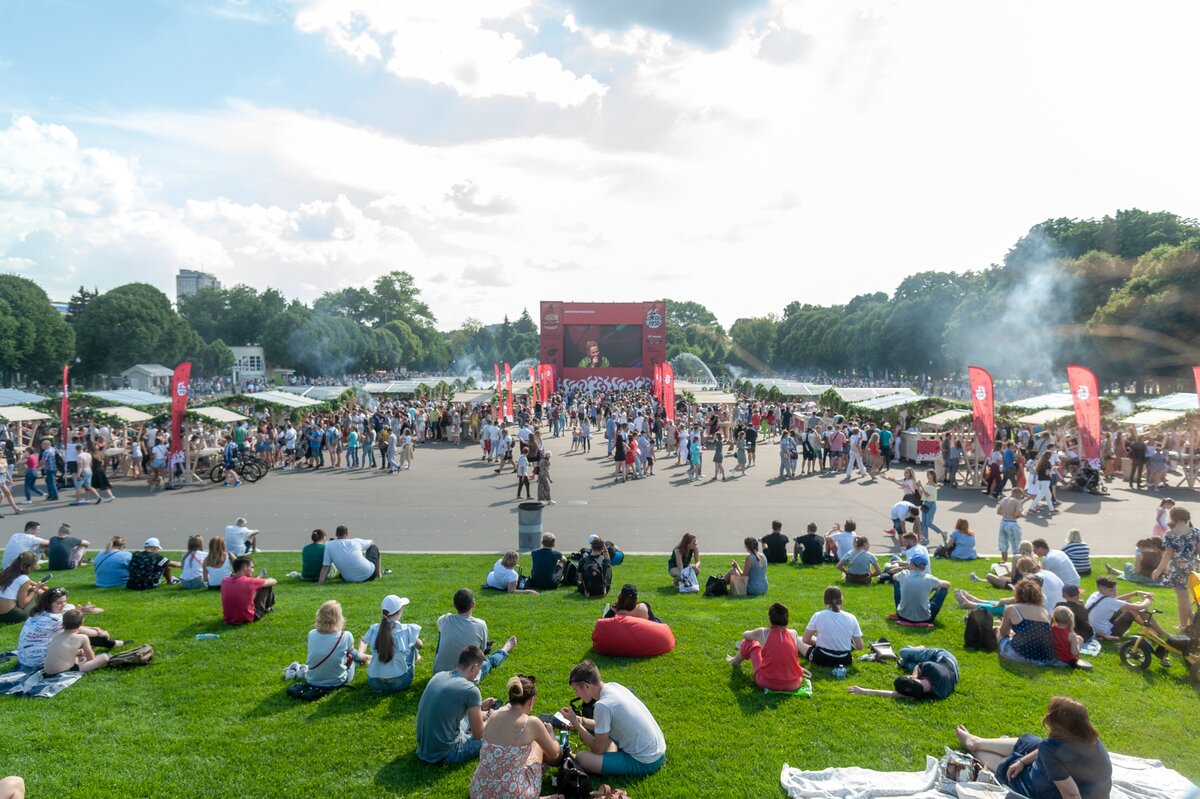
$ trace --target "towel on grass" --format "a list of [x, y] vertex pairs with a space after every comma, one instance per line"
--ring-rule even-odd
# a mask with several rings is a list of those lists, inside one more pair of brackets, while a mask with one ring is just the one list
[[[909, 799], [946, 799], [947, 795], [938, 791], [938, 759], [927, 755], [924, 771], [906, 772], [881, 772], [856, 767], [830, 768], [819, 771], [803, 771], [784, 764], [781, 773], [781, 784], [791, 799], [870, 799], [874, 797], [905, 797]], [[1113, 770], [1111, 799], [1200, 799], [1200, 789], [1177, 772], [1167, 768], [1159, 761], [1110, 753]]]
[[80, 672], [67, 672], [50, 677], [45, 676], [41, 669], [28, 670], [19, 667], [0, 675], [0, 694], [19, 695], [41, 698], [53, 697], [73, 684], [84, 675]]

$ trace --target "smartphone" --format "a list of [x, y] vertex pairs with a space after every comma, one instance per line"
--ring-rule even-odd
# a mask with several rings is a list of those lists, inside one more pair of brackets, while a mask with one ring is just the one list
[[544, 722], [559, 730], [570, 730], [571, 726], [563, 716], [557, 712], [555, 713], [544, 713], [540, 714], [540, 719]]
[[267, 575], [267, 569], [263, 567], [260, 571], [259, 576], [261, 578], [265, 578]]
[[39, 582], [43, 585], [47, 584], [51, 579], [53, 576], [52, 572], [51, 574], [48, 574]]

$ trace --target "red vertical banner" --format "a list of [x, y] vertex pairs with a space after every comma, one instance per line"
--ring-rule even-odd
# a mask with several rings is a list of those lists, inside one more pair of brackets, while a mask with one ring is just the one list
[[1195, 380], [1198, 397], [1200, 399], [1200, 366], [1195, 366], [1197, 367], [1193, 367], [1194, 379]]
[[653, 380], [652, 397], [661, 404], [662, 400], [662, 377], [663, 379], [662, 365], [655, 362], [653, 369]]
[[994, 404], [993, 378], [986, 369], [969, 365], [968, 370], [973, 409], [973, 424], [979, 446], [985, 454], [991, 452], [995, 441]]
[[535, 402], [542, 399], [542, 393], [540, 390], [540, 386], [535, 376], [535, 368], [531, 365], [528, 369], [528, 373], [532, 391], [533, 391], [533, 398]]
[[549, 364], [544, 364], [542, 378], [543, 378], [545, 394], [547, 397], [554, 393], [553, 366]]
[[662, 363], [662, 399], [668, 421], [674, 421], [675, 417], [674, 378], [673, 368], [669, 362]]
[[[61, 411], [61, 427], [60, 431], [63, 445], [65, 446], [70, 441], [68, 416], [69, 410], [69, 366], [64, 365], [63, 369], [62, 388]], [[41, 446], [34, 441], [34, 447]]]
[[1098, 386], [1096, 377], [1091, 371], [1083, 367], [1071, 365], [1067, 367], [1068, 380], [1073, 398], [1082, 455], [1089, 460], [1101, 458], [1101, 446], [1100, 442], [1101, 422]]
[[498, 394], [502, 391], [502, 387], [500, 371], [499, 364], [494, 362], [495, 382], [495, 390]]
[[189, 390], [191, 362], [182, 362], [175, 368], [171, 382], [171, 411], [170, 452], [172, 460], [179, 458], [184, 453], [185, 447], [183, 432], [183, 418], [187, 405]]
[[512, 380], [510, 364], [506, 362], [504, 365], [504, 384], [506, 391], [506, 396], [504, 404], [505, 410], [505, 417], [510, 420], [514, 418], [513, 407], [513, 399]]

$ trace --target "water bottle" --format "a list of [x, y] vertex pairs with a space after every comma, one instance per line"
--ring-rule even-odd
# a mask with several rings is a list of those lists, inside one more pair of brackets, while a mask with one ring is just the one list
[[835, 679], [840, 680], [844, 680], [847, 675], [847, 668], [843, 665], [839, 665], [832, 670], [832, 675]]
[[221, 635], [213, 633], [200, 633], [195, 636], [195, 640], [200, 640], [219, 639]]
[[565, 730], [561, 730], [559, 733], [559, 742], [560, 746], [565, 748], [568, 744], [569, 736], [569, 731]]

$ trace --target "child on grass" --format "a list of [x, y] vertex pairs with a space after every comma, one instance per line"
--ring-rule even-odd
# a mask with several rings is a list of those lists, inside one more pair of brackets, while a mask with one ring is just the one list
[[76, 671], [85, 673], [102, 668], [108, 664], [109, 654], [95, 654], [88, 637], [80, 632], [83, 618], [82, 610], [74, 608], [63, 613], [62, 620], [62, 629], [53, 636], [48, 645], [43, 671], [46, 677], [52, 677], [67, 672]]
[[1052, 620], [1051, 629], [1055, 654], [1055, 658], [1075, 668], [1086, 669], [1091, 669], [1091, 664], [1079, 658], [1082, 638], [1074, 632], [1075, 620], [1074, 614], [1070, 608], [1064, 605], [1057, 605], [1053, 610], [1051, 616]]

